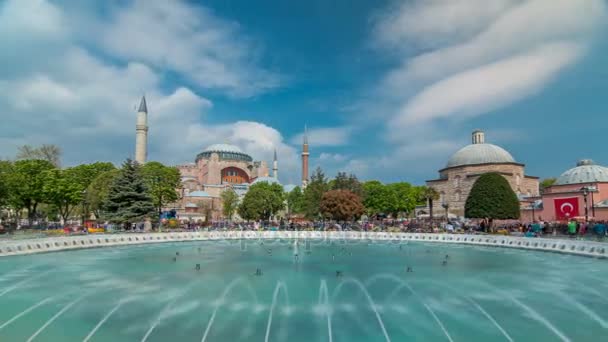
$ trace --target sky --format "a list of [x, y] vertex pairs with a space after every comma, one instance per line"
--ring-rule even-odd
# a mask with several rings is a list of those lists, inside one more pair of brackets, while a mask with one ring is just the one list
[[274, 149], [278, 151], [280, 180], [284, 183], [299, 183], [301, 141], [305, 124], [308, 128], [312, 169], [320, 166], [330, 177], [343, 170], [365, 180], [406, 181], [417, 184], [435, 178], [451, 154], [470, 142], [472, 129], [484, 129], [487, 141], [504, 147], [526, 167], [526, 173], [543, 178], [557, 176], [584, 157], [608, 166], [608, 156], [605, 152], [608, 105], [608, 3], [604, 0], [422, 0], [400, 1], [374, 0], [244, 1], [112, 0], [99, 2], [71, 0], [0, 0], [0, 158], [13, 158], [20, 145], [56, 144], [62, 148], [64, 166], [104, 160], [118, 163], [134, 155], [136, 107], [145, 93], [149, 114], [149, 159], [173, 165], [193, 161], [197, 153], [213, 143], [234, 143], [257, 160], [271, 162]]

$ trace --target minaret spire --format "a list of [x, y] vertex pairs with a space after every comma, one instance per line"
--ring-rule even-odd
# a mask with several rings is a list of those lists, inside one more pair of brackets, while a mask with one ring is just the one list
[[144, 95], [141, 100], [137, 114], [136, 131], [136, 142], [135, 161], [141, 164], [145, 164], [147, 157], [147, 134], [148, 130], [147, 119], [147, 107], [146, 100]]
[[274, 151], [273, 168], [273, 178], [274, 178], [278, 180], [278, 163], [276, 147]]
[[308, 182], [308, 163], [309, 155], [308, 138], [307, 127], [305, 124], [304, 131], [303, 139], [302, 154], [302, 186], [303, 190], [307, 186]]

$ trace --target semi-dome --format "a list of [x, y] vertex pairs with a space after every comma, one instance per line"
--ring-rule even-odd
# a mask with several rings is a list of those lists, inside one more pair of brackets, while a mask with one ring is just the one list
[[243, 161], [249, 162], [253, 161], [252, 157], [245, 153], [238, 147], [234, 145], [228, 144], [212, 144], [203, 150], [203, 152], [199, 153], [196, 158], [196, 162], [201, 159], [209, 159], [213, 153], [218, 154], [220, 160], [224, 160]]
[[608, 168], [603, 166], [597, 165], [591, 159], [583, 159], [578, 162], [577, 166], [566, 171], [556, 180], [555, 185], [579, 184], [584, 183], [608, 182]]
[[466, 146], [455, 153], [449, 159], [446, 167], [451, 167], [467, 165], [497, 163], [515, 163], [514, 159], [510, 153], [501, 147], [491, 144], [487, 144], [474, 144]]

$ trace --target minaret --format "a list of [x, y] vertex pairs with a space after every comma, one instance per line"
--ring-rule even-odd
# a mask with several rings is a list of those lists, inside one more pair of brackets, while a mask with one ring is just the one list
[[274, 152], [273, 169], [273, 176], [277, 181], [278, 179], [278, 166], [277, 153], [275, 148]]
[[145, 96], [142, 96], [137, 115], [136, 132], [136, 140], [135, 157], [135, 161], [140, 164], [145, 164], [147, 157], [147, 134], [148, 130], [147, 119], [147, 109]]
[[308, 143], [307, 128], [305, 124], [305, 129], [303, 137], [302, 156], [302, 186], [303, 190], [307, 186], [308, 182], [308, 170], [309, 150]]

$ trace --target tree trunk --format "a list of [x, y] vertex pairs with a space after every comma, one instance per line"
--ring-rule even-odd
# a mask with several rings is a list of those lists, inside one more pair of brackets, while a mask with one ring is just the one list
[[431, 223], [433, 220], [433, 200], [434, 199], [430, 198], [428, 200], [429, 206], [429, 210]]

